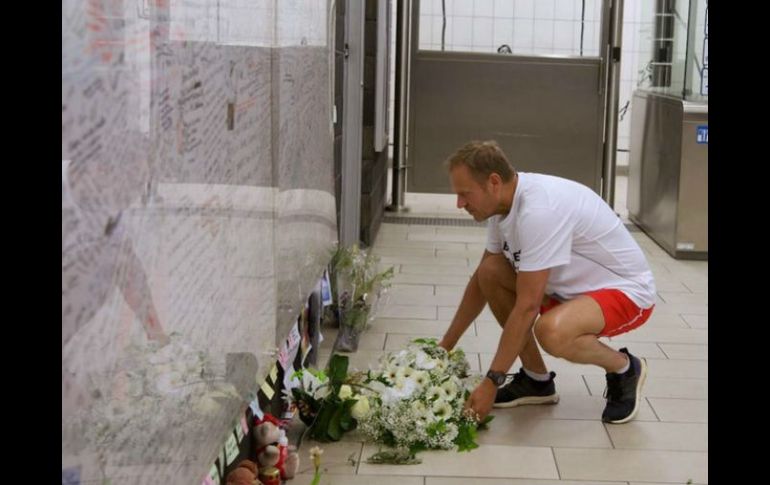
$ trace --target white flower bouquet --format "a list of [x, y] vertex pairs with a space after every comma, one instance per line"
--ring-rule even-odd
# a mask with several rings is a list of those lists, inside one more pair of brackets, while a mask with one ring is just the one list
[[298, 384], [286, 397], [297, 405], [301, 419], [309, 428], [309, 436], [319, 442], [338, 441], [344, 433], [357, 428], [368, 438], [396, 449], [377, 453], [369, 459], [369, 463], [419, 463], [415, 453], [428, 449], [451, 449], [456, 447], [458, 451], [467, 451], [478, 447], [476, 441], [477, 431], [491, 421], [491, 415], [480, 422], [464, 410], [465, 401], [482, 377], [469, 375], [469, 365], [462, 350], [457, 348], [450, 353], [438, 346], [435, 339], [415, 339], [404, 350], [387, 354], [381, 358], [378, 369], [348, 374], [348, 357], [334, 354], [326, 371], [304, 369], [293, 374]]
[[427, 449], [450, 449], [457, 447], [458, 451], [466, 451], [478, 447], [476, 441], [477, 429], [484, 426], [491, 420], [491, 416], [480, 422], [464, 411], [464, 405], [470, 393], [480, 380], [482, 376], [470, 376], [468, 363], [462, 350], [458, 349], [448, 352], [437, 344], [435, 339], [416, 339], [409, 344], [406, 349], [384, 355], [381, 359], [379, 368], [368, 373], [363, 383], [364, 395], [368, 396], [368, 411], [357, 419], [359, 429], [372, 440], [402, 451], [399, 452], [381, 452], [370, 458], [370, 462], [415, 463], [415, 453]]

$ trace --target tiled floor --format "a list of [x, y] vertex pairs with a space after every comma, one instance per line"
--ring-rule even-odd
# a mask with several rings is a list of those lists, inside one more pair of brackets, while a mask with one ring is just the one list
[[[601, 422], [605, 381], [602, 369], [545, 356], [546, 364], [557, 373], [556, 384], [562, 399], [556, 406], [530, 406], [492, 411], [496, 417], [491, 429], [479, 434], [480, 447], [469, 453], [445, 452], [421, 453], [422, 465], [369, 465], [364, 462], [377, 448], [364, 442], [353, 432], [340, 443], [319, 445], [325, 450], [323, 484], [346, 485], [371, 484], [430, 485], [475, 483], [481, 485], [526, 484], [618, 484], [707, 483], [708, 447], [708, 262], [675, 261], [642, 232], [634, 232], [652, 267], [658, 286], [659, 302], [650, 320], [640, 329], [607, 342], [614, 347], [628, 346], [631, 352], [648, 358], [649, 372], [643, 392], [644, 400], [636, 420], [623, 425], [608, 425]], [[370, 329], [362, 337], [359, 353], [351, 354], [351, 365], [364, 370], [385, 351], [401, 348], [412, 337], [442, 335], [452, 317], [465, 285], [483, 250], [484, 228], [384, 224], [373, 248], [385, 264], [396, 266], [394, 284]], [[487, 370], [501, 332], [486, 308], [460, 342], [476, 371]], [[411, 209], [410, 214], [435, 217], [468, 217], [453, 209], [453, 196], [407, 194], [406, 203]], [[293, 483], [309, 483], [313, 473], [306, 451], [317, 443], [305, 440], [302, 445], [300, 474]], [[319, 362], [326, 362], [334, 337], [334, 330], [326, 330]], [[624, 199], [617, 201], [618, 213], [625, 219]], [[618, 183], [619, 199], [626, 192]]]

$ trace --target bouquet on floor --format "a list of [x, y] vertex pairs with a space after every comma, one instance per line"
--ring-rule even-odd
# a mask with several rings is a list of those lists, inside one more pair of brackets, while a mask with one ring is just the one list
[[379, 368], [368, 372], [362, 383], [362, 393], [368, 400], [368, 411], [357, 418], [359, 430], [372, 440], [396, 449], [377, 453], [368, 460], [372, 463], [417, 463], [416, 452], [428, 449], [452, 449], [456, 447], [458, 451], [467, 451], [479, 447], [476, 442], [477, 430], [485, 426], [493, 417], [487, 416], [481, 423], [463, 409], [468, 396], [483, 377], [469, 375], [469, 365], [463, 351], [459, 348], [449, 352], [437, 345], [436, 339], [417, 339], [408, 344], [407, 349], [383, 355]]
[[385, 463], [408, 464], [421, 462], [415, 455], [420, 451], [430, 449], [454, 449], [466, 451], [479, 447], [476, 442], [477, 430], [485, 427], [493, 416], [488, 416], [480, 422], [464, 411], [464, 405], [471, 392], [483, 377], [469, 375], [469, 365], [463, 351], [459, 348], [449, 352], [438, 346], [435, 339], [415, 339], [403, 350], [386, 354], [380, 360], [378, 368], [364, 372], [348, 372], [348, 356], [333, 355], [326, 370], [302, 369], [294, 374], [296, 385], [287, 396], [288, 400], [296, 404], [302, 421], [309, 427], [308, 433], [311, 438], [321, 442], [338, 441], [344, 433], [358, 429], [369, 439], [392, 448], [377, 453], [368, 459], [369, 463]]
[[308, 427], [309, 437], [320, 442], [338, 441], [344, 433], [356, 428], [358, 419], [368, 413], [368, 399], [353, 389], [360, 389], [361, 373], [348, 374], [349, 358], [335, 353], [331, 358], [326, 371], [307, 368], [296, 372], [293, 376], [296, 385], [287, 396], [288, 402], [296, 404], [300, 418]]

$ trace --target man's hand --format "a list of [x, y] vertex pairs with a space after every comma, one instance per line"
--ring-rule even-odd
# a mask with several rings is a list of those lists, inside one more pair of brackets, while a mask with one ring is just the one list
[[469, 397], [465, 404], [465, 409], [472, 409], [480, 422], [482, 420], [488, 415], [492, 408], [496, 394], [497, 388], [491, 380], [485, 377], [482, 382], [476, 387]]

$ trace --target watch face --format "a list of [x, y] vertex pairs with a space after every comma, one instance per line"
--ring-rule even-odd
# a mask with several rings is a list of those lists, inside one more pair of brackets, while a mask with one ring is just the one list
[[499, 386], [503, 384], [505, 380], [505, 374], [496, 372], [491, 371], [487, 373], [487, 377], [488, 377], [492, 380], [495, 385]]

